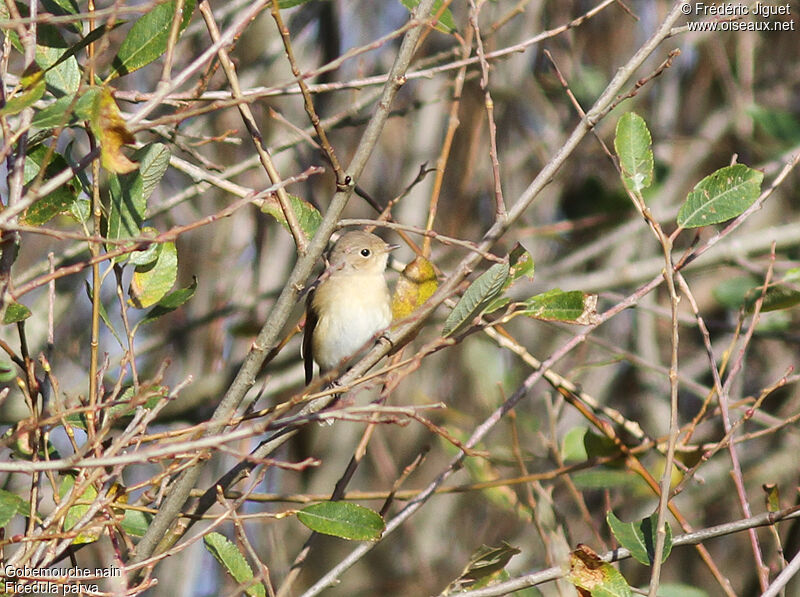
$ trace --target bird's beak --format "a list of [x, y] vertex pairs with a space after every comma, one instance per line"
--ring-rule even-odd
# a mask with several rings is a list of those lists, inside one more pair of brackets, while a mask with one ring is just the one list
[[388, 244], [386, 248], [386, 252], [388, 253], [395, 250], [399, 249], [401, 246], [397, 244]]

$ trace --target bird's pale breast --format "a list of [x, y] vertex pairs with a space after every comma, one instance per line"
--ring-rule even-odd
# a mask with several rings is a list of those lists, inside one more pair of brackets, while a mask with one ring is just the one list
[[[388, 288], [382, 275], [353, 273], [349, 275], [338, 275], [335, 280], [329, 280], [316, 290], [312, 306], [319, 317], [313, 335], [312, 343], [315, 359], [322, 369], [331, 369], [363, 347], [368, 340], [391, 322], [391, 313]], [[326, 304], [325, 310], [318, 307], [322, 304]]]

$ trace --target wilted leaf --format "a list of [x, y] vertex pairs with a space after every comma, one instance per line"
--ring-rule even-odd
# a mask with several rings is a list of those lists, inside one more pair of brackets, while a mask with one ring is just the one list
[[532, 318], [550, 321], [558, 321], [582, 325], [591, 325], [597, 323], [598, 317], [596, 307], [598, 295], [586, 294], [581, 291], [562, 291], [557, 288], [544, 293], [536, 295], [524, 301], [524, 307], [523, 314]]
[[[121, 44], [117, 53], [112, 62], [112, 71], [107, 80], [130, 73], [158, 59], [167, 49], [173, 18], [177, 5], [174, 0], [163, 4], [157, 5], [140, 17], [134, 24]], [[195, 0], [185, 0], [179, 29], [181, 33], [188, 24], [196, 4]]]
[[137, 308], [143, 309], [154, 305], [164, 297], [174, 285], [177, 278], [178, 264], [177, 250], [174, 243], [170, 242], [159, 243], [159, 250], [157, 259], [153, 262], [142, 266], [136, 266], [129, 289], [130, 303]]
[[[290, 204], [301, 229], [307, 238], [312, 238], [316, 232], [322, 220], [322, 217], [318, 210], [310, 203], [300, 198], [293, 195], [288, 195]], [[260, 206], [261, 211], [274, 217], [286, 230], [291, 232], [283, 211], [279, 202], [275, 195], [270, 195]]]
[[366, 541], [379, 539], [385, 526], [383, 519], [373, 510], [349, 502], [334, 502], [330, 501], [314, 504], [304, 508], [297, 513], [298, 520], [313, 531], [350, 540]]
[[636, 113], [628, 112], [621, 116], [617, 124], [614, 145], [619, 161], [623, 183], [632, 193], [639, 193], [652, 184], [653, 177], [654, 161], [651, 146], [652, 140], [650, 132], [644, 119]]
[[456, 333], [464, 328], [483, 312], [486, 307], [502, 292], [510, 273], [510, 267], [508, 263], [497, 263], [492, 266], [471, 284], [451, 312], [445, 322], [442, 335], [447, 336]]
[[[621, 545], [630, 550], [632, 557], [644, 565], [650, 565], [654, 562], [658, 512], [654, 513], [650, 517], [634, 522], [626, 523], [618, 519], [611, 510], [605, 518], [612, 532]], [[667, 521], [664, 548], [661, 562], [665, 562], [671, 551], [672, 545], [672, 532], [669, 524]]]
[[90, 110], [91, 116], [89, 120], [91, 128], [100, 146], [101, 152], [101, 163], [107, 170], [117, 173], [125, 173], [133, 171], [137, 166], [122, 151], [123, 145], [133, 144], [135, 140], [134, 136], [128, 131], [126, 124], [114, 99], [110, 88], [104, 86], [96, 96]]
[[392, 299], [392, 312], [394, 320], [400, 320], [407, 317], [426, 301], [437, 290], [438, 282], [433, 266], [430, 261], [420, 256], [418, 256], [406, 266], [397, 281]]
[[233, 543], [219, 533], [213, 532], [204, 536], [204, 542], [208, 550], [215, 558], [242, 587], [246, 587], [245, 592], [251, 597], [265, 597], [266, 593], [264, 584], [253, 582], [254, 575], [250, 566], [244, 556]]
[[587, 546], [579, 544], [577, 549], [570, 553], [570, 569], [566, 577], [573, 585], [590, 592], [592, 596], [615, 597], [632, 597], [632, 592], [627, 582], [620, 572], [608, 563], [602, 561], [596, 553]]
[[760, 194], [763, 173], [741, 164], [736, 164], [718, 170], [700, 181], [688, 195], [678, 214], [677, 223], [683, 228], [694, 228], [724, 222], [741, 214], [757, 200]]
[[[457, 32], [454, 19], [452, 13], [449, 8], [446, 9], [440, 14], [440, 11], [442, 7], [442, 0], [435, 0], [435, 1], [431, 10], [431, 16], [440, 15], [436, 24], [435, 28], [439, 31], [447, 34], [451, 34]], [[401, 2], [411, 13], [418, 5], [420, 0], [401, 0]]]

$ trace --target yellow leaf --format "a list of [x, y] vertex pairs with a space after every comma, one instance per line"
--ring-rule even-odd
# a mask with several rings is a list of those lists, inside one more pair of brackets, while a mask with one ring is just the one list
[[136, 141], [133, 134], [128, 131], [124, 120], [109, 88], [104, 87], [97, 97], [90, 124], [93, 132], [99, 143], [101, 150], [101, 163], [107, 170], [117, 173], [127, 173], [136, 169], [138, 164], [130, 160], [121, 150], [123, 145], [132, 144]]
[[408, 316], [426, 301], [438, 289], [438, 283], [433, 266], [427, 259], [418, 256], [406, 266], [397, 282], [392, 300], [392, 312], [394, 320], [399, 320]]

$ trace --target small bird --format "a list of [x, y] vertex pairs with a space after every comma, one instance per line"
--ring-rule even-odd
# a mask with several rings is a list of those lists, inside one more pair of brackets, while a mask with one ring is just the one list
[[362, 231], [353, 231], [345, 234], [336, 242], [330, 254], [328, 269], [320, 277], [319, 283], [309, 293], [306, 304], [306, 321], [303, 342], [303, 352], [306, 385], [313, 378], [313, 361], [319, 365], [321, 373], [334, 368], [344, 360], [358, 352], [375, 334], [389, 325], [392, 318], [390, 296], [384, 275], [389, 253], [398, 247], [386, 243], [376, 235]]

